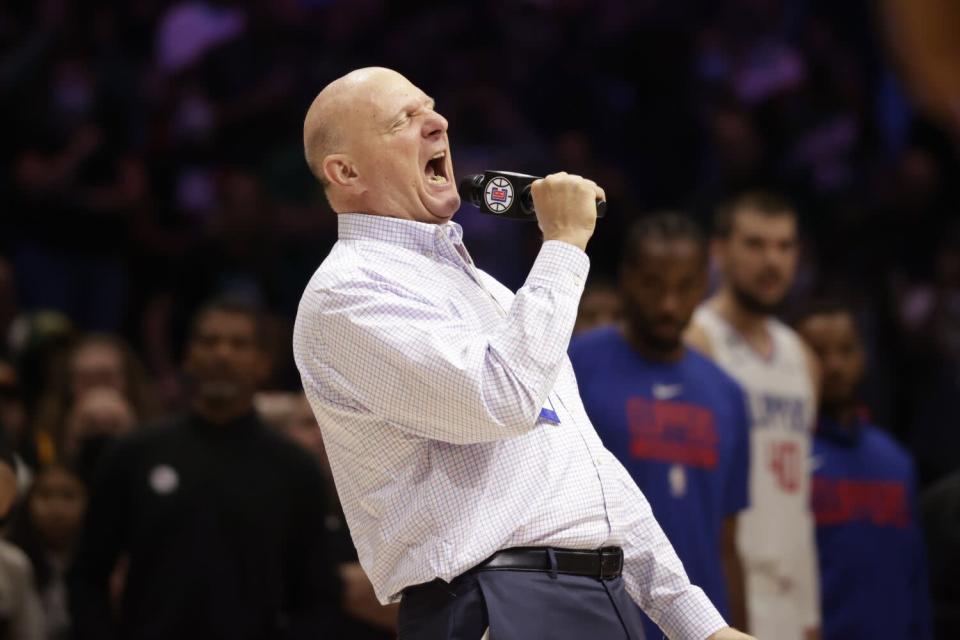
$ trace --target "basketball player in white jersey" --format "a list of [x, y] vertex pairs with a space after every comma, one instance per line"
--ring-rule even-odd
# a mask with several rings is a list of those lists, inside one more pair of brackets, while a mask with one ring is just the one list
[[817, 365], [813, 355], [797, 335], [773, 315], [791, 288], [798, 258], [798, 233], [796, 213], [789, 203], [773, 194], [749, 191], [718, 211], [713, 252], [723, 278], [719, 291], [698, 309], [686, 337], [690, 345], [706, 354], [742, 384], [751, 404], [750, 508], [741, 515], [738, 524], [738, 544], [744, 564], [750, 634], [768, 640], [808, 640], [819, 637], [819, 596], [813, 519], [809, 510], [811, 441], [816, 413]]

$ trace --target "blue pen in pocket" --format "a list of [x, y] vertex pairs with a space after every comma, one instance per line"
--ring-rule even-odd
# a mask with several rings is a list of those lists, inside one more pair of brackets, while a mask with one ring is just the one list
[[557, 412], [553, 409], [552, 404], [548, 398], [548, 406], [543, 407], [540, 413], [539, 418], [552, 423], [556, 425], [560, 425], [560, 420]]

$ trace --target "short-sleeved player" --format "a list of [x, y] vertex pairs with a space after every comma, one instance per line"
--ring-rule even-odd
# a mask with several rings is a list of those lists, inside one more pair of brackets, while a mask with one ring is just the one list
[[816, 360], [796, 333], [773, 316], [791, 286], [797, 259], [797, 222], [794, 210], [777, 196], [761, 193], [748, 193], [721, 210], [718, 217], [716, 253], [724, 279], [720, 291], [697, 310], [687, 341], [708, 355], [741, 384], [749, 399], [751, 422], [750, 508], [741, 516], [738, 531], [738, 544], [744, 565], [750, 631], [758, 637], [794, 640], [816, 636], [819, 623], [819, 595], [813, 521], [809, 506], [812, 433], [816, 412]]
[[[742, 578], [735, 546], [735, 516], [746, 507], [749, 460], [748, 420], [744, 394], [734, 380], [708, 359], [683, 345], [682, 334], [701, 297], [706, 277], [705, 246], [695, 223], [675, 214], [659, 214], [640, 221], [630, 232], [625, 248], [619, 287], [627, 312], [624, 323], [590, 330], [575, 338], [569, 349], [585, 409], [606, 447], [621, 461], [651, 504], [653, 512], [687, 570], [723, 614], [736, 621], [728, 601], [728, 579], [732, 579], [735, 601], [742, 602]], [[663, 636], [651, 620], [645, 619], [647, 638]]]

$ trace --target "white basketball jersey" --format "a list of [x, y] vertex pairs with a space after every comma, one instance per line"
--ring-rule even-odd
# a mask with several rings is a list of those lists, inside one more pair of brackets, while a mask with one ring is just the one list
[[813, 520], [810, 510], [810, 462], [816, 403], [806, 355], [800, 339], [789, 327], [772, 318], [766, 325], [774, 345], [770, 357], [761, 356], [724, 318], [704, 304], [697, 311], [693, 320], [709, 337], [714, 361], [741, 384], [750, 403], [751, 436], [750, 506], [738, 520], [738, 545], [745, 570], [751, 634], [761, 638], [784, 640], [802, 639], [804, 629], [819, 624], [819, 587], [816, 566]]

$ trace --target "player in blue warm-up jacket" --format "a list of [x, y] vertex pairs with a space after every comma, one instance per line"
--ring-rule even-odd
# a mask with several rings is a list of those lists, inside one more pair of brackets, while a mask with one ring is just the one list
[[[574, 338], [569, 351], [586, 411], [607, 448], [617, 456], [646, 496], [658, 521], [677, 552], [691, 580], [700, 585], [718, 609], [736, 626], [744, 623], [742, 570], [735, 546], [736, 515], [747, 506], [749, 457], [748, 421], [745, 397], [737, 383], [714, 363], [683, 345], [683, 333], [706, 288], [706, 244], [694, 222], [676, 214], [659, 214], [639, 221], [629, 233], [621, 265], [620, 286], [625, 318], [623, 324], [589, 331]], [[664, 637], [649, 619], [645, 619], [647, 640]]]
[[796, 326], [821, 360], [821, 413], [814, 446], [813, 510], [815, 515], [821, 583], [823, 640], [845, 639], [926, 640], [931, 634], [927, 574], [921, 533], [917, 524], [913, 462], [910, 457], [888, 434], [867, 422], [858, 402], [857, 389], [864, 372], [865, 357], [853, 314], [841, 305], [818, 305], [802, 315]]

